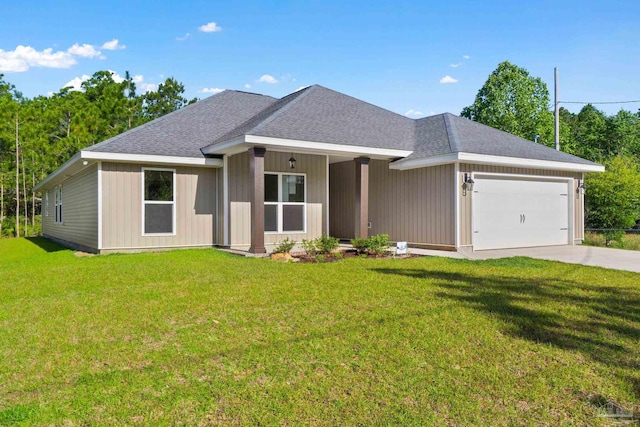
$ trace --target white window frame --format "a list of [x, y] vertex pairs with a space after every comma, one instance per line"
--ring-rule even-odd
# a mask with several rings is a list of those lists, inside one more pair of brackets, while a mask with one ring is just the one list
[[56, 186], [54, 196], [55, 196], [54, 205], [55, 212], [54, 215], [54, 222], [59, 224], [63, 224], [63, 217], [64, 219], [63, 210], [63, 192], [62, 183], [61, 185]]
[[45, 194], [45, 202], [44, 213], [45, 217], [48, 217], [49, 215], [49, 190], [47, 190]]
[[[141, 236], [148, 236], [160, 237], [164, 236], [176, 236], [176, 202], [177, 196], [176, 173], [176, 169], [168, 168], [159, 168], [143, 167], [141, 175], [141, 204], [142, 208], [141, 223]], [[173, 186], [173, 201], [149, 201], [145, 200], [145, 173], [147, 170], [152, 171], [157, 171], [172, 172], [173, 176], [172, 184]], [[172, 211], [172, 233], [145, 233], [145, 210], [147, 204], [171, 204], [173, 208]]]
[[[307, 190], [307, 175], [304, 173], [280, 172], [271, 172], [265, 171], [264, 175], [278, 175], [278, 202], [264, 202], [265, 206], [269, 205], [273, 206], [273, 205], [277, 206], [277, 231], [265, 231], [265, 234], [285, 234], [289, 235], [294, 234], [306, 234], [307, 230], [307, 215], [306, 208], [308, 195]], [[304, 176], [304, 202], [283, 202], [282, 191], [282, 176], [288, 176], [286, 175], [295, 176]], [[303, 206], [303, 230], [283, 231], [283, 205], [292, 205]]]

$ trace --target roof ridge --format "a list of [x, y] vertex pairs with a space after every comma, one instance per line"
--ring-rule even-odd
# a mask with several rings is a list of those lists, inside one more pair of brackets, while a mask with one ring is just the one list
[[[293, 92], [280, 99], [283, 102], [285, 98], [292, 97], [292, 99], [285, 103], [282, 107], [278, 108], [271, 114], [266, 117], [255, 126], [248, 130], [245, 134], [248, 134], [253, 131], [254, 132], [270, 123], [289, 109], [297, 102], [308, 94], [317, 88], [317, 85], [312, 85], [298, 91]], [[259, 113], [253, 117], [256, 117]], [[270, 107], [274, 105], [273, 103]]]
[[450, 113], [442, 113], [445, 129], [447, 133], [447, 137], [449, 144], [450, 149], [452, 153], [460, 151], [460, 147], [459, 138], [457, 131], [451, 119], [449, 118], [453, 115]]
[[341, 92], [335, 90], [330, 88], [328, 88], [318, 84], [316, 84], [310, 87], [318, 87], [331, 92], [353, 99], [362, 103], [367, 104], [378, 109], [392, 114], [400, 117], [406, 120], [409, 120], [414, 122], [418, 119], [413, 119], [408, 117], [404, 115], [372, 103]]
[[[276, 100], [249, 118], [220, 137], [201, 147], [201, 150], [212, 145], [243, 135], [249, 134], [264, 123], [264, 122], [283, 108], [291, 103], [301, 96], [305, 92], [314, 86], [310, 86], [287, 95], [282, 98]], [[243, 128], [251, 123], [251, 122], [271, 108], [273, 108], [279, 103], [283, 103], [284, 105], [268, 115], [257, 124], [246, 130], [240, 132]], [[292, 97], [290, 100], [286, 99]]]

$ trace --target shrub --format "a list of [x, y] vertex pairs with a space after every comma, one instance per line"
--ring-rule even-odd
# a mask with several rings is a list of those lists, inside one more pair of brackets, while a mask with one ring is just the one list
[[304, 250], [308, 256], [315, 256], [317, 251], [317, 249], [316, 240], [312, 239], [306, 240], [308, 239], [303, 239], [301, 245]]
[[365, 238], [357, 238], [351, 240], [351, 245], [356, 249], [358, 253], [362, 253], [366, 252], [369, 248], [369, 239]]
[[379, 234], [366, 238], [357, 238], [350, 241], [352, 245], [360, 254], [366, 253], [375, 254], [376, 256], [380, 256], [385, 254], [391, 245], [388, 234]]
[[369, 250], [377, 256], [381, 256], [385, 254], [391, 245], [388, 234], [379, 234], [369, 237]]
[[321, 255], [317, 255], [317, 257], [315, 257], [316, 262], [321, 263], [325, 262], [326, 258], [325, 255], [319, 254]]
[[333, 255], [334, 259], [342, 259], [344, 255], [343, 256], [343, 252], [335, 252]]
[[339, 239], [334, 237], [329, 236], [325, 233], [320, 237], [315, 240], [315, 245], [318, 251], [323, 254], [328, 254], [335, 250], [339, 247]]
[[296, 241], [289, 240], [289, 238], [285, 238], [282, 242], [279, 243], [273, 251], [273, 253], [289, 253], [297, 243]]

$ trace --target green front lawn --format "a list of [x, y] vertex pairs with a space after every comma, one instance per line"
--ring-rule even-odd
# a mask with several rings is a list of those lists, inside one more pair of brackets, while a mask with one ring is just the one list
[[209, 249], [81, 258], [42, 239], [0, 240], [0, 425], [232, 424], [489, 425], [596, 425], [603, 422], [588, 399], [597, 395], [630, 407], [640, 402], [640, 278], [638, 274], [520, 258], [478, 262], [433, 258], [397, 260], [350, 259], [328, 264], [282, 264], [263, 259], [246, 259]]

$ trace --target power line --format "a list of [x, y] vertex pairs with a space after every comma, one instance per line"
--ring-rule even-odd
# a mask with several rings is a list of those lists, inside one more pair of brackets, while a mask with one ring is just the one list
[[558, 101], [558, 103], [571, 104], [619, 104], [636, 103], [640, 103], [640, 100], [631, 100], [629, 101], [612, 101], [594, 102], [572, 101]]

